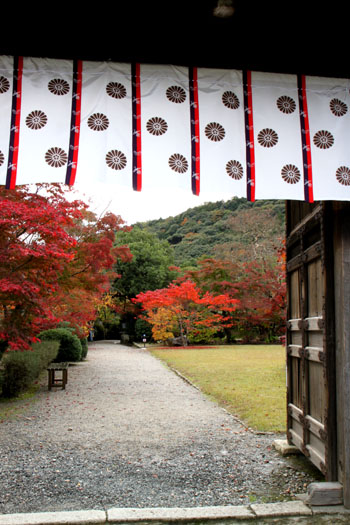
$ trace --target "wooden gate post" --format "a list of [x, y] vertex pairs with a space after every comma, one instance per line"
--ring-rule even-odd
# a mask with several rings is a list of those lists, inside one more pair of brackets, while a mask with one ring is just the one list
[[343, 485], [344, 506], [350, 509], [350, 202], [334, 202], [334, 248], [335, 280], [335, 311], [336, 333], [336, 387], [337, 405], [338, 479]]
[[323, 202], [311, 204], [289, 201], [287, 205], [287, 282], [288, 286], [287, 327], [287, 391], [288, 412], [287, 433], [288, 441], [299, 448], [325, 476], [327, 482], [337, 481], [337, 460], [335, 363], [334, 310], [333, 215], [332, 202]]

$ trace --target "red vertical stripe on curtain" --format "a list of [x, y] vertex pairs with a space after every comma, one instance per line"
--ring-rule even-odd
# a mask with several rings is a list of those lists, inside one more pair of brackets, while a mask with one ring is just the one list
[[8, 162], [6, 182], [6, 188], [11, 189], [15, 188], [16, 182], [18, 157], [19, 149], [20, 127], [22, 92], [23, 61], [23, 57], [14, 57], [13, 76], [12, 110], [11, 121]]
[[189, 82], [190, 104], [191, 132], [191, 158], [192, 160], [191, 165], [192, 169], [191, 178], [192, 193], [198, 196], [200, 193], [200, 138], [199, 115], [198, 85], [198, 75], [197, 68], [189, 67]]
[[300, 121], [301, 131], [302, 153], [303, 160], [304, 182], [304, 197], [306, 202], [314, 203], [313, 190], [313, 177], [312, 170], [311, 147], [310, 132], [307, 101], [306, 88], [306, 79], [305, 75], [298, 75], [298, 91], [299, 99]]
[[244, 100], [245, 129], [246, 147], [246, 161], [247, 183], [247, 201], [255, 201], [255, 161], [254, 138], [253, 111], [252, 89], [251, 78], [251, 71], [243, 71], [243, 78]]
[[66, 176], [66, 184], [73, 185], [75, 181], [76, 175], [78, 158], [81, 118], [81, 108], [82, 86], [82, 60], [75, 60], [73, 63], [73, 78], [72, 101], [71, 128], [67, 171]]
[[141, 191], [142, 187], [142, 162], [141, 139], [141, 96], [140, 73], [140, 64], [132, 64], [132, 96], [133, 130], [133, 138], [132, 142], [133, 148], [133, 189], [136, 191]]

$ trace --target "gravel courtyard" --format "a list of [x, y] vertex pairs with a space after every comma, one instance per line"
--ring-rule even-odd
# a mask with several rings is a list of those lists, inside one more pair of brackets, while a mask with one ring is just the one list
[[283, 499], [305, 491], [308, 484], [316, 479], [317, 473], [304, 458], [282, 458], [273, 447], [273, 440], [281, 435], [262, 435], [249, 431], [235, 418], [219, 407], [144, 350], [106, 342], [90, 342], [87, 361], [70, 366], [66, 391], [59, 388], [48, 391], [45, 374], [35, 399], [19, 401], [24, 410], [0, 422], [0, 513], [96, 509], [116, 507], [183, 507], [245, 504]]

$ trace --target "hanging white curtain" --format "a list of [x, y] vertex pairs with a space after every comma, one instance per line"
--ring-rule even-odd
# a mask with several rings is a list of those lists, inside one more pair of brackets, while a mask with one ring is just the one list
[[104, 62], [71, 61], [41, 58], [0, 56], [0, 184], [10, 188], [24, 184], [40, 182], [85, 183], [104, 182], [133, 187], [137, 191], [155, 188], [187, 188], [195, 194], [221, 189], [231, 195], [250, 199], [350, 200], [350, 143], [349, 79], [326, 78], [245, 71]]

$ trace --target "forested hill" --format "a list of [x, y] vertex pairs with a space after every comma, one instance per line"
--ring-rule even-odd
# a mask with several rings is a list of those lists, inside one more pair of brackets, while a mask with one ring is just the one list
[[225, 258], [239, 262], [249, 259], [256, 259], [269, 256], [275, 246], [280, 244], [280, 240], [284, 238], [285, 230], [284, 222], [285, 214], [285, 206], [284, 201], [258, 201], [251, 203], [244, 199], [234, 198], [228, 201], [220, 201], [213, 203], [208, 203], [190, 209], [178, 215], [164, 219], [153, 220], [134, 224], [134, 226], [153, 232], [162, 240], [166, 240], [174, 247], [175, 259], [175, 264], [181, 266], [193, 265], [198, 258], [206, 257]]

